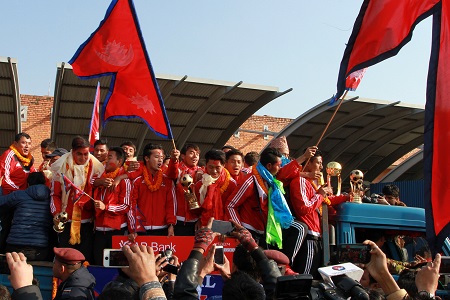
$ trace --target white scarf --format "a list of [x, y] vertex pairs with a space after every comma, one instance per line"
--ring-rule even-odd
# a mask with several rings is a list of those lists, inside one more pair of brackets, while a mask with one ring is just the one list
[[202, 185], [199, 190], [200, 197], [199, 201], [201, 206], [202, 205], [203, 205], [205, 197], [206, 197], [207, 191], [208, 186], [209, 186], [217, 181], [218, 178], [220, 178], [220, 175], [219, 177], [215, 179], [211, 176], [208, 174], [206, 173], [202, 175]]
[[[51, 169], [53, 173], [53, 180], [59, 181], [61, 184], [61, 186], [64, 186], [64, 181], [61, 175], [61, 173], [63, 174], [78, 187], [83, 190], [86, 184], [87, 180], [85, 170], [86, 166], [92, 161], [92, 168], [91, 177], [100, 177], [104, 170], [104, 166], [91, 154], [89, 154], [89, 158], [84, 165], [80, 165], [74, 164], [72, 150], [65, 154], [58, 159], [52, 164]], [[62, 195], [61, 199], [62, 203], [62, 207], [61, 211], [65, 211], [67, 206], [68, 196], [64, 188], [62, 188]]]

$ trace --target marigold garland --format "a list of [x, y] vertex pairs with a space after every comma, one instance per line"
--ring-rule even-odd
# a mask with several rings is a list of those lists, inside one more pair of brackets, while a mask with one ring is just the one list
[[[311, 183], [316, 192], [317, 192], [319, 188], [317, 186], [313, 180], [308, 178], [307, 180]], [[329, 206], [331, 205], [331, 202], [327, 196], [326, 197], [322, 197], [324, 198], [323, 201], [323, 202]]]
[[253, 167], [252, 170], [253, 175], [256, 177], [257, 181], [263, 190], [266, 194], [267, 195], [269, 194], [266, 185], [265, 185], [263, 180], [256, 168], [257, 167]]
[[230, 174], [227, 169], [224, 168], [224, 170], [226, 174], [225, 180], [224, 181], [221, 187], [220, 188], [220, 193], [223, 194], [227, 189], [229, 185], [231, 175]]
[[148, 188], [151, 192], [157, 191], [160, 187], [162, 183], [163, 178], [163, 174], [162, 170], [158, 170], [157, 176], [155, 184], [152, 184], [152, 183], [150, 179], [149, 173], [146, 167], [143, 167], [143, 169], [144, 181]]
[[13, 151], [17, 157], [22, 163], [25, 167], [29, 166], [33, 157], [32, 156], [30, 152], [27, 157], [22, 156], [13, 144], [8, 148]]
[[109, 178], [114, 179], [116, 178], [118, 173], [119, 173], [120, 168], [117, 168], [116, 170], [112, 172], [104, 173], [102, 177], [105, 178]]

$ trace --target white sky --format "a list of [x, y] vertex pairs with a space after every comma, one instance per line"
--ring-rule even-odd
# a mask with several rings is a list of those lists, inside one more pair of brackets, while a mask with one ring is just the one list
[[[256, 114], [280, 117], [295, 118], [335, 93], [337, 76], [341, 59], [362, 1], [348, 0], [328, 0], [310, 1], [298, 0], [262, 1], [161, 0], [134, 0], [142, 32], [155, 73], [176, 75], [246, 83], [279, 87], [280, 92], [290, 88], [294, 90], [268, 104]], [[0, 56], [10, 56], [18, 59], [20, 90], [21, 94], [44, 95], [53, 95], [57, 63], [69, 60], [78, 48], [98, 26], [110, 4], [109, 0], [49, 0], [43, 1], [20, 0], [2, 2]], [[431, 17], [418, 25], [409, 44], [404, 47], [397, 56], [368, 69], [357, 91], [348, 95], [425, 105], [426, 82], [431, 43]]]

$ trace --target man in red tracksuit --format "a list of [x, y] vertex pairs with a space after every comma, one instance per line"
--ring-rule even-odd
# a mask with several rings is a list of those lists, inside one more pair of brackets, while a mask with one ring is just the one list
[[171, 157], [166, 173], [168, 177], [175, 181], [176, 191], [176, 200], [175, 207], [177, 222], [175, 229], [176, 236], [193, 236], [198, 226], [199, 213], [198, 209], [191, 210], [185, 198], [184, 194], [185, 192], [179, 180], [186, 174], [189, 174], [193, 179], [194, 184], [200, 179], [204, 173], [204, 169], [198, 165], [200, 154], [200, 149], [197, 144], [186, 143], [180, 151], [176, 150], [177, 149], [172, 150]]
[[236, 187], [236, 182], [232, 177], [225, 167], [225, 154], [222, 150], [212, 149], [205, 154], [206, 167], [205, 165], [206, 173], [202, 175], [202, 179], [195, 184], [195, 192], [198, 200], [201, 206], [201, 215], [200, 220], [202, 226], [206, 226], [210, 218], [212, 217], [216, 220], [229, 221], [225, 217], [225, 203]]
[[15, 140], [8, 150], [3, 153], [0, 158], [0, 178], [2, 178], [1, 186], [3, 195], [7, 195], [13, 191], [20, 190], [25, 190], [27, 187], [27, 179], [30, 172], [34, 172], [36, 171], [33, 165], [34, 159], [31, 153], [31, 137], [25, 133], [20, 133], [15, 136]]
[[174, 236], [174, 226], [177, 221], [175, 215], [174, 201], [175, 197], [175, 188], [172, 180], [162, 173], [161, 169], [164, 158], [164, 152], [162, 146], [150, 143], [145, 146], [143, 152], [144, 165], [142, 168], [142, 175], [136, 178], [133, 182], [133, 187], [131, 203], [131, 207], [129, 213], [129, 220], [130, 238], [132, 239], [136, 236], [138, 232], [145, 231], [145, 235]]
[[[329, 205], [335, 205], [349, 200], [348, 195], [332, 196], [334, 195], [327, 195], [328, 188], [325, 188], [319, 185], [316, 179], [311, 179], [298, 176], [290, 182], [290, 203], [293, 210], [294, 217], [301, 222], [305, 223], [308, 227], [308, 231], [305, 239], [292, 265], [292, 269], [296, 272], [303, 274], [312, 274], [315, 279], [320, 279], [318, 269], [321, 265], [321, 238], [320, 215], [320, 209], [323, 202]], [[323, 169], [321, 152], [317, 150], [312, 158], [308, 162], [303, 169], [304, 172], [319, 172]]]
[[[50, 209], [53, 216], [55, 225], [59, 223], [58, 217], [62, 212], [66, 212], [68, 216], [68, 221], [65, 225], [63, 231], [58, 234], [58, 243], [59, 247], [70, 248], [74, 248], [82, 252], [88, 261], [92, 261], [93, 242], [93, 233], [94, 203], [90, 197], [92, 193], [92, 184], [95, 179], [101, 176], [104, 171], [104, 167], [89, 151], [90, 144], [87, 140], [80, 136], [76, 136], [72, 141], [71, 151], [63, 155], [51, 165], [51, 171], [53, 172], [52, 181]], [[64, 178], [70, 181], [76, 188], [72, 187]]]
[[[21, 190], [25, 190], [27, 187], [27, 179], [30, 172], [34, 172], [36, 171], [33, 165], [34, 159], [31, 153], [31, 137], [25, 133], [20, 133], [15, 136], [14, 142], [0, 157], [0, 178], [1, 182], [0, 195], [7, 195], [14, 191]], [[1, 213], [1, 223], [2, 229], [0, 233], [0, 250], [2, 254], [4, 252], [6, 244], [6, 240], [10, 230], [12, 220], [13, 212], [5, 209]]]
[[[94, 264], [98, 265], [102, 265], [103, 261], [103, 249], [108, 248], [112, 248], [112, 236], [117, 235], [124, 235], [127, 225], [127, 213], [130, 207], [131, 183], [129, 179], [122, 179], [117, 186], [106, 187], [100, 183], [100, 186], [94, 189], [95, 222], [94, 245]], [[109, 179], [114, 180], [118, 175], [125, 160], [125, 151], [120, 147], [113, 147], [108, 151], [105, 163], [105, 171], [98, 180], [105, 180]]]

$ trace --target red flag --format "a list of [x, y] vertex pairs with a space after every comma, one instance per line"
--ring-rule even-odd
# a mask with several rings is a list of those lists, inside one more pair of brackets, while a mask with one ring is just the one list
[[427, 83], [427, 99], [425, 113], [424, 146], [424, 199], [426, 214], [427, 237], [430, 245], [434, 251], [439, 251], [444, 241], [450, 235], [450, 216], [448, 212], [449, 206], [445, 197], [448, 193], [448, 186], [446, 179], [450, 165], [450, 157], [446, 151], [450, 146], [450, 123], [448, 122], [450, 109], [450, 85], [447, 80], [450, 75], [450, 5], [447, 1], [437, 0], [416, 1], [412, 0], [365, 0], [356, 21], [341, 63], [337, 86], [337, 99], [344, 93], [346, 77], [352, 72], [375, 64], [383, 60], [396, 55], [405, 44], [411, 39], [413, 29], [420, 21], [433, 14], [433, 22], [432, 45]]
[[66, 176], [62, 173], [61, 174], [62, 178], [63, 177], [64, 188], [67, 194], [68, 193], [71, 191], [73, 192], [73, 202], [75, 202], [77, 201], [85, 194], [83, 190], [82, 190], [78, 187]]
[[336, 99], [340, 99], [346, 88], [345, 83], [348, 76], [353, 72], [373, 65], [397, 54], [403, 46], [411, 40], [413, 29], [420, 21], [432, 14], [432, 10], [440, 0], [433, 0], [420, 1], [412, 0], [381, 0], [377, 1], [369, 0], [365, 0], [362, 5], [361, 9], [354, 25], [352, 33], [347, 44], [341, 64], [338, 78]]
[[367, 69], [368, 68], [363, 68], [363, 69], [352, 72], [346, 79], [346, 84], [345, 82], [346, 90], [352, 91], [355, 91], [359, 85]]
[[108, 9], [105, 17], [91, 36], [82, 44], [69, 62], [72, 66], [75, 74], [83, 78], [88, 78], [106, 75], [112, 75], [110, 90], [105, 100], [102, 112], [103, 123], [112, 118], [121, 117], [130, 118], [139, 117], [159, 136], [172, 139], [172, 134], [162, 98], [144, 43], [133, 4], [131, 0], [113, 0]]
[[91, 152], [94, 151], [94, 145], [97, 139], [98, 141], [99, 139], [99, 113], [100, 93], [100, 82], [98, 82], [95, 98], [94, 103], [91, 121], [90, 128], [89, 136], [90, 150]]

